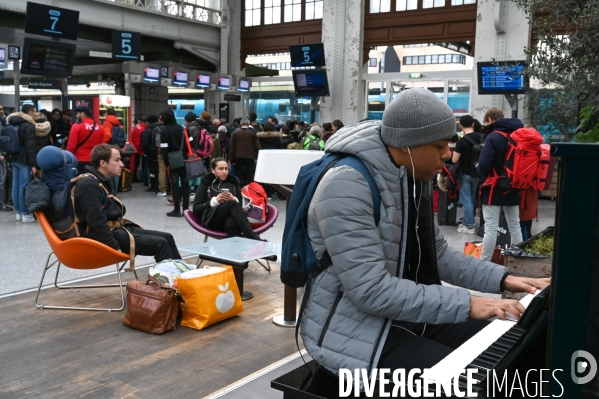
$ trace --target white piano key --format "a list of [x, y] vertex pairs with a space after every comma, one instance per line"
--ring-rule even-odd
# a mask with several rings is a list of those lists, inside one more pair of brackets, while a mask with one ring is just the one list
[[[474, 336], [463, 344], [434, 366], [427, 372], [423, 373], [423, 378], [428, 378], [429, 380], [442, 382], [447, 381], [459, 375], [461, 370], [466, 368], [469, 364], [511, 328], [515, 325], [515, 318], [512, 320], [502, 320], [498, 319], [493, 321]], [[534, 294], [529, 294], [520, 300], [520, 303], [526, 308], [530, 303], [539, 290]]]

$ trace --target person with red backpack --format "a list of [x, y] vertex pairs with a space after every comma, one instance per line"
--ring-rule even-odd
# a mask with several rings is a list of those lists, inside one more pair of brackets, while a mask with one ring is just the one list
[[519, 190], [502, 187], [497, 176], [502, 176], [508, 148], [508, 138], [511, 133], [524, 126], [519, 119], [501, 118], [495, 121], [489, 118], [491, 109], [485, 114], [484, 121], [487, 125], [487, 135], [485, 141], [485, 145], [481, 153], [476, 170], [479, 176], [484, 179], [481, 188], [481, 201], [485, 224], [481, 259], [490, 261], [496, 244], [500, 213], [503, 208], [511, 237], [511, 243], [514, 244], [522, 242], [519, 214], [519, 206], [521, 199]]

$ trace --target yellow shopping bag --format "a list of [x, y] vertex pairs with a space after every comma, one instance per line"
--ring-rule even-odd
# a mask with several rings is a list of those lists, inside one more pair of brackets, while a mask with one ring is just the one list
[[223, 267], [208, 267], [184, 273], [177, 277], [177, 287], [185, 303], [182, 304], [182, 318], [181, 325], [200, 330], [210, 325], [242, 313], [243, 309], [240, 295], [231, 266]]

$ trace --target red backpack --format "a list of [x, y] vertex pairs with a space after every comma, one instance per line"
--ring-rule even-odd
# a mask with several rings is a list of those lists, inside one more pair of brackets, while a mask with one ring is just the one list
[[201, 130], [198, 136], [198, 141], [195, 147], [195, 153], [202, 159], [210, 156], [213, 150], [214, 146], [213, 140], [209, 132], [205, 129], [201, 129]]
[[543, 186], [542, 175], [543, 170], [541, 161], [542, 155], [541, 143], [543, 142], [543, 138], [537, 130], [530, 128], [520, 128], [510, 134], [498, 131], [493, 132], [503, 136], [507, 141], [507, 145], [504, 163], [502, 169], [499, 174], [493, 167], [492, 174], [484, 181], [483, 186], [490, 186], [489, 205], [493, 194], [493, 190], [497, 187], [503, 191], [518, 191], [525, 190], [531, 187], [538, 189]]
[[265, 224], [267, 211], [267, 200], [268, 198], [266, 193], [262, 186], [259, 183], [253, 182], [242, 188], [241, 192], [243, 201], [243, 208], [247, 216], [251, 226], [255, 228], [259, 227]]

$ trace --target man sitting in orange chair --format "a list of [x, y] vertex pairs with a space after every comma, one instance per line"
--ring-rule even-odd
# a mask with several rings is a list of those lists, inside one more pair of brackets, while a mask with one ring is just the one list
[[131, 254], [132, 259], [137, 255], [143, 255], [154, 256], [157, 263], [166, 259], [181, 259], [173, 237], [170, 233], [143, 229], [142, 227], [124, 218], [126, 208], [117, 197], [111, 182], [110, 178], [120, 176], [124, 166], [121, 160], [119, 147], [107, 144], [99, 144], [92, 150], [90, 160], [91, 166], [86, 166], [85, 171], [89, 176], [83, 177], [78, 183], [75, 190], [75, 209], [79, 230], [83, 236], [96, 240], [117, 250]]

